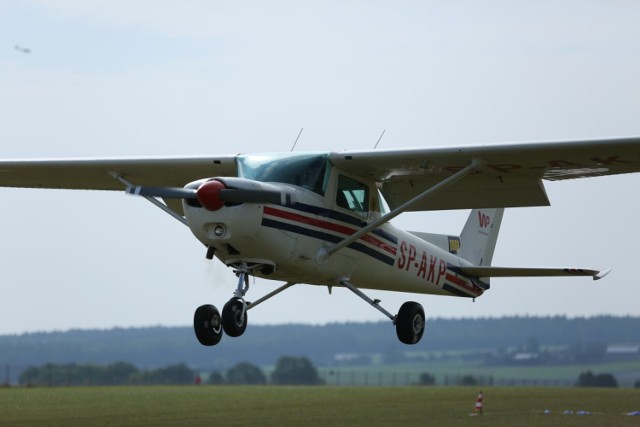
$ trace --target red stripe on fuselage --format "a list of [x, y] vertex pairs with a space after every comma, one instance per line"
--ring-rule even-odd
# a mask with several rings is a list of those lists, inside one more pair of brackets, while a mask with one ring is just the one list
[[463, 279], [452, 274], [448, 272], [446, 273], [445, 279], [452, 283], [465, 289], [473, 293], [473, 294], [477, 294], [479, 293], [475, 290], [473, 286], [469, 286], [469, 283]]
[[[322, 220], [291, 212], [280, 210], [265, 205], [264, 210], [265, 214], [285, 219], [302, 223], [329, 230], [350, 236], [356, 232], [356, 230], [352, 228]], [[364, 241], [387, 252], [395, 257], [397, 251], [396, 247], [390, 245], [377, 239], [369, 234], [368, 234], [360, 238]]]

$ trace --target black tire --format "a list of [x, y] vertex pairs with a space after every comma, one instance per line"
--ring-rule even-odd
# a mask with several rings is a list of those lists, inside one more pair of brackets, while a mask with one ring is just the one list
[[205, 346], [213, 346], [219, 343], [222, 337], [222, 323], [220, 314], [216, 307], [212, 305], [202, 305], [196, 309], [194, 316], [194, 330], [197, 338], [200, 343]]
[[222, 326], [225, 332], [228, 336], [235, 337], [241, 336], [245, 332], [248, 321], [248, 317], [245, 310], [244, 317], [242, 316], [243, 306], [243, 301], [235, 296], [224, 305], [222, 313]]
[[412, 345], [418, 343], [422, 337], [425, 327], [425, 314], [423, 308], [419, 303], [413, 302], [405, 302], [401, 307], [396, 318], [396, 330], [398, 338], [402, 343]]

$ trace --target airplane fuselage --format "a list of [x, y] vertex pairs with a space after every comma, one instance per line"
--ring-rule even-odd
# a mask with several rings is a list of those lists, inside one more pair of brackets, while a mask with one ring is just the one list
[[300, 187], [270, 183], [287, 187], [294, 195], [292, 203], [284, 205], [260, 204], [242, 204], [211, 211], [184, 203], [185, 216], [194, 235], [204, 244], [215, 249], [215, 256], [228, 266], [243, 263], [264, 266], [254, 270], [254, 275], [273, 280], [329, 286], [339, 285], [341, 280], [346, 279], [360, 288], [428, 294], [450, 295], [476, 298], [485, 291], [476, 279], [470, 278], [456, 272], [455, 268], [471, 264], [454, 254], [456, 248], [453, 244], [448, 251], [410, 233], [398, 229], [387, 222], [324, 261], [319, 261], [317, 255], [323, 247], [328, 247], [357, 232], [381, 212], [369, 212], [366, 217], [331, 204], [333, 194], [322, 196]]

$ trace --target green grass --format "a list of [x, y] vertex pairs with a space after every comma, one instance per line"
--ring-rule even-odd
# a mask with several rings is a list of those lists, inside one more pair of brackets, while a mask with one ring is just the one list
[[[593, 426], [638, 425], [638, 417], [626, 417], [624, 413], [640, 409], [640, 389], [517, 388], [497, 387], [484, 389], [484, 416], [470, 417], [478, 392], [478, 388], [450, 387], [285, 387], [265, 386], [243, 387], [225, 386], [141, 387], [33, 388], [0, 388], [0, 426], [85, 426], [146, 425], [150, 426], [175, 425], [244, 425], [313, 426], [317, 425], [374, 426], [419, 425], [452, 426], [483, 425], [495, 427], [516, 425]], [[563, 410], [588, 410], [592, 415], [562, 415]], [[544, 409], [551, 410], [551, 414], [543, 414]]]

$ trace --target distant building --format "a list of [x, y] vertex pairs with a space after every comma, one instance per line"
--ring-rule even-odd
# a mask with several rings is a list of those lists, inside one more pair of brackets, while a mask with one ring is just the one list
[[605, 356], [608, 360], [631, 360], [640, 359], [640, 344], [615, 344], [611, 345], [608, 345], [606, 349]]
[[513, 358], [514, 362], [531, 362], [536, 360], [539, 358], [539, 354], [537, 353], [522, 352], [520, 353], [516, 353]]

